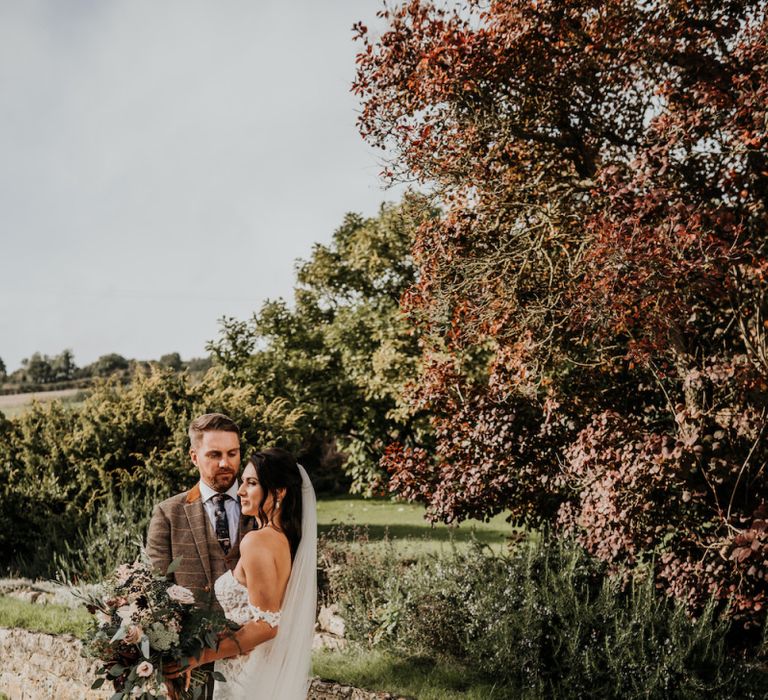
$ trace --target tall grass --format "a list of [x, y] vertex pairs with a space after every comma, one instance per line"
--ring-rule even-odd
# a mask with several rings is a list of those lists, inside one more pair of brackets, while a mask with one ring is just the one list
[[373, 550], [325, 541], [323, 555], [328, 585], [327, 598], [339, 600], [350, 637], [362, 647], [386, 651], [404, 660], [411, 656], [431, 658], [437, 663], [456, 663], [505, 688], [509, 698], [645, 698], [764, 697], [768, 691], [768, 675], [753, 661], [730, 655], [726, 641], [731, 623], [711, 605], [696, 620], [688, 616], [685, 610], [657, 592], [650, 575], [625, 581], [611, 575], [573, 543], [544, 535], [519, 544], [510, 555], [500, 556], [482, 546], [403, 561], [394, 548]]
[[139, 496], [123, 493], [118, 501], [110, 498], [98, 509], [97, 514], [72, 542], [61, 542], [57, 551], [53, 552], [54, 569], [59, 580], [73, 584], [98, 582], [115, 570], [120, 564], [135, 561], [142, 545], [156, 499], [153, 494], [146, 493]]

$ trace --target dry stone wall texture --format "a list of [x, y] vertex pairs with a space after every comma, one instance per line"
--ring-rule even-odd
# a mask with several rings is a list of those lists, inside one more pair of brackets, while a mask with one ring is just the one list
[[[12, 700], [108, 700], [114, 692], [107, 690], [90, 691], [97, 666], [81, 656], [81, 643], [71, 635], [54, 635], [31, 632], [26, 630], [0, 628], [0, 692]], [[314, 678], [312, 682], [307, 700], [396, 700], [395, 696], [385, 693], [375, 693]]]

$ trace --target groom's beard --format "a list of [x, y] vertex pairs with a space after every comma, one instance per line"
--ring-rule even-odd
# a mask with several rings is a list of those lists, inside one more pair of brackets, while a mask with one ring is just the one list
[[226, 492], [235, 482], [237, 475], [237, 470], [223, 469], [216, 472], [213, 476], [213, 483], [207, 484], [216, 491], [220, 493]]

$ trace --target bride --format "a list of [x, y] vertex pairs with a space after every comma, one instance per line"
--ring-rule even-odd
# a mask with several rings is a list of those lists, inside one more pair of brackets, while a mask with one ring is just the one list
[[215, 682], [213, 700], [304, 700], [307, 694], [316, 608], [316, 569], [317, 523], [315, 494], [306, 472], [287, 451], [275, 448], [264, 450], [253, 455], [243, 472], [239, 495], [243, 515], [254, 516], [258, 527], [244, 536], [240, 544], [240, 559], [234, 571], [228, 571], [216, 580], [214, 588], [217, 599], [227, 617], [242, 626], [236, 633], [221, 640], [217, 650], [205, 649], [200, 659], [190, 659], [189, 671], [196, 666], [215, 661], [215, 670], [223, 674], [227, 682]]

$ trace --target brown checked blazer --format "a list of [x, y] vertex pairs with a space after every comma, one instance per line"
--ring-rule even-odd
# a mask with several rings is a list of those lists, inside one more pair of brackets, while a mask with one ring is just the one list
[[174, 559], [182, 557], [181, 561], [172, 576], [176, 583], [192, 590], [198, 599], [205, 600], [212, 594], [214, 581], [229, 569], [234, 569], [239, 558], [239, 544], [250, 523], [250, 519], [241, 517], [239, 538], [225, 557], [217, 541], [212, 526], [203, 506], [198, 483], [190, 490], [171, 497], [155, 506], [149, 526], [146, 549], [151, 561], [158, 570], [165, 572]]

